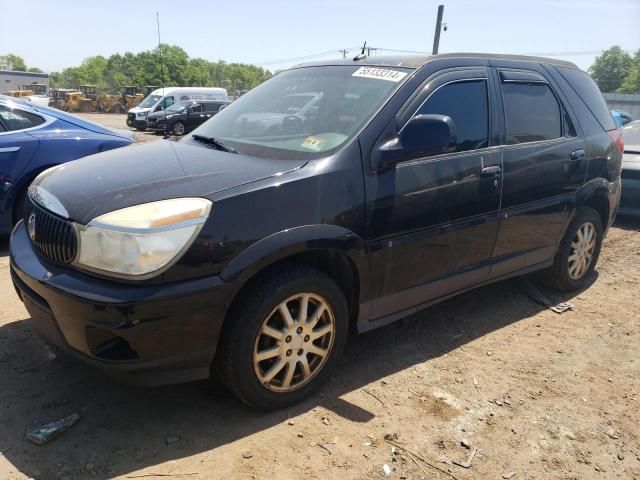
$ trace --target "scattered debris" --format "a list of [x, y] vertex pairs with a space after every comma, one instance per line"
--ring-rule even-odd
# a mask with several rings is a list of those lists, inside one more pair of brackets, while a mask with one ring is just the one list
[[300, 438], [304, 438], [304, 436], [302, 432], [298, 432], [300, 433], [297, 433], [297, 437]]
[[[402, 450], [407, 453], [412, 460], [417, 464], [416, 459], [420, 460], [431, 468], [437, 470], [442, 473], [446, 475], [454, 480], [460, 480], [455, 475], [448, 471], [440, 467], [433, 462], [428, 460], [416, 453], [408, 449], [404, 446], [402, 444], [398, 443], [392, 438], [391, 434], [385, 434], [385, 441], [390, 444]], [[398, 438], [396, 434], [392, 435]], [[421, 467], [424, 473], [427, 473]]]
[[619, 437], [615, 432], [613, 428], [609, 428], [605, 433], [606, 435], [612, 439], [618, 439]]
[[556, 313], [560, 314], [566, 311], [575, 309], [574, 308], [574, 304], [570, 302], [563, 302], [549, 308]]
[[506, 473], [502, 475], [502, 478], [506, 480], [508, 480], [516, 476], [517, 474], [517, 472], [513, 471], [512, 472]]
[[385, 477], [386, 477], [390, 476], [391, 472], [391, 469], [389, 465], [385, 463], [383, 466], [383, 472]]
[[290, 420], [287, 422], [289, 426], [294, 426], [295, 424], [295, 422], [291, 420]]
[[40, 428], [27, 433], [27, 438], [34, 443], [42, 446], [72, 427], [81, 417], [76, 413], [73, 414], [56, 421], [47, 424]]
[[366, 389], [362, 388], [362, 391], [366, 393], [377, 400], [379, 402], [384, 406], [385, 404], [381, 399], [374, 394], [369, 391]]
[[181, 438], [177, 436], [169, 436], [165, 438], [165, 444], [168, 446], [181, 440]]
[[249, 459], [253, 457], [253, 453], [250, 451], [244, 451], [242, 455], [244, 459]]
[[469, 449], [471, 448], [471, 446], [469, 442], [466, 438], [463, 438], [461, 441], [461, 445], [466, 448]]
[[617, 456], [618, 460], [623, 461], [625, 457], [623, 453], [621, 451]]
[[330, 422], [328, 417], [324, 416], [322, 416], [321, 420], [324, 425], [330, 425]]
[[478, 450], [477, 448], [474, 448], [471, 453], [467, 461], [466, 462], [462, 462], [454, 460], [451, 462], [454, 463], [454, 464], [467, 469], [471, 467], [473, 459], [475, 456]]
[[384, 436], [384, 440], [389, 441], [393, 441], [398, 439], [398, 437], [397, 433], [386, 433]]
[[332, 455], [332, 451], [326, 446], [327, 444], [318, 443], [318, 444], [316, 445], [325, 450], [331, 455]]

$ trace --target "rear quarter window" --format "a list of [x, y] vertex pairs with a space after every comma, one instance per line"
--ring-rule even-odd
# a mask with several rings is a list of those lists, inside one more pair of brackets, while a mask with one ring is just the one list
[[610, 111], [597, 85], [588, 74], [580, 70], [563, 67], [556, 67], [560, 74], [564, 77], [605, 131], [614, 130], [616, 126]]

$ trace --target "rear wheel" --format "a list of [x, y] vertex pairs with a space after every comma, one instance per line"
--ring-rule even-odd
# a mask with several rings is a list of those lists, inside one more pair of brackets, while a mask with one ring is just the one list
[[323, 273], [307, 267], [293, 267], [266, 278], [243, 296], [228, 318], [217, 366], [222, 379], [232, 392], [250, 406], [263, 410], [282, 408], [300, 402], [314, 392], [328, 377], [338, 361], [346, 341], [348, 329], [348, 311], [345, 297], [333, 280]]
[[597, 211], [589, 207], [581, 207], [565, 233], [555, 257], [553, 266], [544, 273], [544, 280], [553, 287], [566, 292], [577, 290], [586, 286], [591, 281], [601, 248], [603, 237], [603, 229], [601, 217]]

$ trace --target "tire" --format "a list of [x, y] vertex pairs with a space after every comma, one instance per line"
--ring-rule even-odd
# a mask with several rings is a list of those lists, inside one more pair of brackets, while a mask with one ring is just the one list
[[[225, 321], [225, 329], [221, 341], [221, 349], [215, 367], [223, 382], [234, 394], [251, 407], [265, 411], [283, 408], [297, 403], [308, 397], [324, 382], [329, 378], [341, 355], [348, 335], [348, 308], [344, 295], [334, 281], [325, 274], [312, 268], [300, 266], [291, 266], [264, 278], [243, 294]], [[319, 306], [326, 306], [314, 327], [298, 317], [302, 303], [302, 295], [308, 295], [308, 304], [306, 320], [313, 320]], [[288, 330], [279, 309], [284, 304], [291, 315], [292, 329]], [[315, 351], [325, 351], [327, 355], [321, 356]], [[269, 358], [259, 359], [258, 354]], [[270, 335], [278, 335], [278, 341]], [[316, 339], [310, 337], [318, 335]]]
[[185, 134], [186, 130], [186, 126], [181, 122], [179, 121], [174, 123], [169, 127], [169, 131], [172, 135], [177, 136], [181, 136]]
[[[584, 288], [592, 281], [594, 272], [600, 253], [603, 237], [603, 230], [602, 219], [597, 211], [589, 207], [582, 207], [577, 210], [575, 217], [567, 229], [554, 258], [554, 264], [543, 273], [543, 280], [550, 286], [561, 291], [570, 292]], [[591, 240], [588, 239], [590, 231], [596, 237]], [[580, 258], [585, 258], [585, 263], [580, 264]]]

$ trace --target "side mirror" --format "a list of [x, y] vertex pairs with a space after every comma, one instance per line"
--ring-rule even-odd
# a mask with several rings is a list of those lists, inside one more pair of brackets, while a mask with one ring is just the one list
[[399, 134], [399, 142], [405, 153], [413, 157], [431, 155], [450, 152], [455, 150], [457, 139], [455, 126], [453, 121], [449, 116], [434, 114], [426, 114], [413, 117], [404, 127]]

